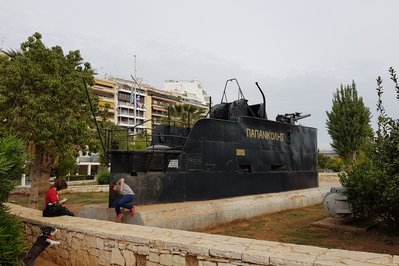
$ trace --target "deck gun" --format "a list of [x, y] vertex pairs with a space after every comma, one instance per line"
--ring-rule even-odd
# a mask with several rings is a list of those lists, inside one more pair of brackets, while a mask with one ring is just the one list
[[277, 114], [276, 121], [286, 123], [295, 125], [295, 121], [296, 122], [301, 119], [306, 118], [312, 115], [310, 114], [301, 115], [300, 111], [295, 113], [288, 113], [284, 115], [278, 115]]

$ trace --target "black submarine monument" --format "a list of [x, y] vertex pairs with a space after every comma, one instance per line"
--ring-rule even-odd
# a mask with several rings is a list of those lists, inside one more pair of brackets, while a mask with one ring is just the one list
[[[226, 80], [221, 102], [211, 107], [206, 117], [197, 121], [192, 127], [183, 127], [175, 122], [168, 121], [144, 131], [149, 134], [144, 137], [148, 148], [140, 150], [132, 148], [131, 142], [138, 141], [138, 137], [128, 132], [118, 139], [116, 132], [106, 132], [106, 137], [109, 148], [107, 152], [110, 158], [111, 168], [110, 175], [111, 183], [123, 177], [125, 181], [136, 193], [135, 204], [147, 204], [207, 200], [294, 190], [318, 187], [317, 156], [317, 129], [296, 124], [298, 120], [310, 116], [299, 113], [291, 113], [277, 116], [276, 121], [268, 120], [266, 112], [266, 102], [264, 94], [259, 85], [255, 83], [264, 101], [253, 105], [248, 104], [236, 79]], [[228, 83], [235, 81], [238, 87], [238, 99], [227, 103], [226, 90]], [[115, 194], [110, 192], [110, 208], [115, 200]]]

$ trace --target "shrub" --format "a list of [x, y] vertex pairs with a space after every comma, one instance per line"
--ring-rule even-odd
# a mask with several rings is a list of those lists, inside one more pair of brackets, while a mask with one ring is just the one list
[[382, 173], [377, 168], [372, 165], [371, 161], [365, 162], [354, 166], [351, 173], [343, 173], [339, 174], [340, 181], [343, 186], [346, 187], [348, 197], [352, 206], [352, 208], [356, 216], [364, 218], [365, 217], [374, 217], [378, 216], [378, 211], [381, 204], [381, 195], [378, 193], [379, 189], [379, 180], [382, 179]]
[[344, 168], [344, 164], [343, 160], [339, 157], [331, 157], [333, 158], [329, 158], [327, 164], [327, 168], [330, 169], [335, 172], [339, 172], [343, 170]]
[[[383, 89], [381, 77], [377, 77], [377, 91], [378, 97], [377, 110], [379, 111], [378, 122], [378, 128], [375, 135], [374, 143], [368, 152], [368, 156], [363, 158], [362, 162], [354, 166], [353, 171], [340, 176], [341, 184], [347, 188], [348, 199], [351, 204], [356, 216], [365, 217], [384, 221], [391, 229], [399, 230], [399, 120], [389, 117], [385, 112], [382, 102]], [[399, 86], [395, 70], [390, 68], [391, 81], [394, 81], [397, 95], [397, 99], [399, 99]]]
[[327, 167], [328, 162], [329, 158], [325, 155], [321, 153], [320, 152], [319, 150], [318, 153], [318, 171], [325, 171], [325, 170]]
[[109, 184], [110, 182], [110, 175], [108, 171], [102, 171], [104, 172], [100, 172], [97, 177], [97, 183], [101, 185]]
[[17, 257], [24, 251], [25, 245], [25, 240], [23, 236], [23, 226], [21, 221], [19, 218], [8, 213], [8, 209], [2, 204], [7, 200], [9, 192], [15, 187], [15, 182], [12, 180], [22, 175], [24, 163], [26, 158], [24, 153], [25, 147], [22, 141], [12, 136], [8, 136], [6, 137], [0, 137], [0, 216], [0, 265], [13, 265], [18, 264]]
[[0, 208], [0, 265], [19, 265], [18, 260], [18, 255], [20, 255], [26, 247], [26, 245], [23, 233], [23, 223], [19, 217], [9, 214], [6, 208]]
[[67, 181], [78, 181], [93, 180], [94, 182], [94, 175], [70, 175], [63, 178]]
[[69, 152], [61, 155], [57, 166], [56, 167], [53, 171], [54, 176], [66, 176], [70, 173], [73, 173], [77, 166], [76, 158], [76, 154], [71, 152]]

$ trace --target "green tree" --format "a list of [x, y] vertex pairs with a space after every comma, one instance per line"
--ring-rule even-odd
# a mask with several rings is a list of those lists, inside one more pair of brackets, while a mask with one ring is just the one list
[[97, 178], [97, 182], [99, 185], [103, 185], [110, 184], [110, 174], [108, 170], [109, 169], [104, 169], [104, 170], [99, 173], [98, 172]]
[[344, 166], [344, 164], [341, 158], [339, 157], [331, 157], [333, 158], [329, 158], [328, 162], [326, 167], [331, 170], [335, 172], [339, 172], [343, 170]]
[[320, 152], [318, 149], [318, 171], [323, 171], [327, 168], [328, 160], [329, 160], [328, 156], [325, 155], [321, 153]]
[[72, 146], [70, 151], [64, 153], [60, 155], [57, 166], [54, 168], [51, 174], [52, 175], [56, 176], [57, 178], [66, 176], [69, 174], [75, 174], [75, 171], [77, 167], [77, 162], [76, 157], [77, 159], [78, 154], [73, 146]]
[[[399, 231], [399, 119], [394, 119], [388, 116], [385, 112], [382, 102], [383, 89], [382, 84], [382, 77], [377, 77], [377, 94], [378, 96], [377, 109], [379, 113], [378, 120], [378, 128], [375, 135], [375, 141], [369, 154], [369, 160], [364, 160], [355, 166], [352, 172], [345, 173], [340, 176], [340, 180], [343, 186], [347, 188], [348, 199], [352, 206], [356, 216], [369, 218], [384, 221], [391, 229], [395, 229]], [[389, 68], [390, 78], [394, 83], [396, 91], [396, 98], [399, 99], [399, 88], [397, 76], [394, 68]]]
[[9, 193], [15, 186], [15, 180], [20, 177], [23, 172], [25, 160], [26, 160], [24, 142], [21, 140], [11, 136], [4, 137], [0, 137], [0, 265], [18, 265], [17, 257], [25, 250], [25, 239], [23, 233], [23, 226], [21, 220], [16, 216], [9, 214], [8, 210], [3, 203], [7, 200]]
[[343, 160], [346, 168], [350, 171], [360, 155], [363, 149], [371, 139], [372, 131], [370, 124], [371, 115], [369, 108], [365, 107], [362, 97], [359, 98], [354, 80], [351, 85], [341, 86], [334, 94], [332, 102], [332, 108], [330, 112], [327, 111], [327, 120], [326, 125], [332, 140], [331, 146]]
[[182, 127], [188, 127], [193, 125], [194, 123], [205, 115], [205, 108], [203, 108], [196, 106], [188, 104], [177, 104], [169, 107], [171, 118], [173, 121], [180, 122], [178, 123], [182, 125]]
[[[378, 167], [389, 175], [394, 175], [399, 173], [399, 119], [394, 119], [388, 116], [385, 112], [382, 102], [383, 89], [382, 84], [382, 78], [378, 76], [377, 81], [377, 96], [378, 94], [377, 111], [379, 112], [378, 121], [378, 127], [375, 138], [376, 142], [375, 161], [378, 163]], [[390, 79], [394, 82], [397, 95], [396, 97], [399, 101], [399, 88], [397, 75], [395, 70], [391, 67], [389, 70], [390, 75]]]
[[79, 51], [70, 51], [66, 56], [60, 46], [48, 48], [43, 44], [41, 34], [36, 33], [26, 41], [22, 43], [20, 52], [8, 58], [0, 57], [0, 129], [5, 132], [12, 132], [26, 141], [29, 153], [33, 158], [30, 165], [32, 180], [30, 202], [32, 206], [37, 207], [38, 193], [46, 191], [49, 185], [49, 179], [51, 168], [56, 166], [61, 155], [70, 150], [71, 146], [83, 148], [94, 143], [88, 138], [90, 134], [89, 128], [92, 121], [83, 80], [85, 78], [90, 85], [94, 84], [93, 72], [89, 63], [83, 61]]

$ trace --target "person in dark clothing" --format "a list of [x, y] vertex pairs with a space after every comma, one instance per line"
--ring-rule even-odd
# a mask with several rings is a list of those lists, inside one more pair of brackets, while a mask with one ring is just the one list
[[57, 179], [51, 187], [50, 185], [50, 187], [46, 193], [45, 198], [45, 207], [43, 211], [43, 216], [46, 217], [63, 216], [61, 215], [75, 216], [73, 212], [69, 211], [63, 204], [68, 200], [66, 199], [60, 200], [59, 198], [58, 191], [60, 191], [64, 189], [67, 189], [68, 185], [64, 179]]
[[59, 230], [57, 228], [51, 227], [46, 227], [42, 229], [42, 233], [38, 237], [33, 245], [29, 251], [25, 256], [21, 258], [22, 265], [27, 266], [31, 266], [35, 265], [34, 263], [38, 256], [47, 248], [52, 245], [56, 244], [60, 244], [60, 242], [52, 240], [53, 235]]

